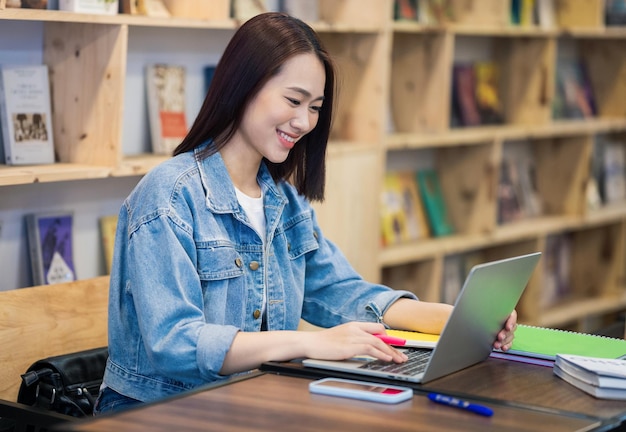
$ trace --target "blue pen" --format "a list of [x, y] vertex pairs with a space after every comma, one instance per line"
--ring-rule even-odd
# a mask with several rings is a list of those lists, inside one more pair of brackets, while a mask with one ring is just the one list
[[480, 405], [449, 396], [444, 395], [435, 393], [429, 393], [428, 397], [431, 401], [442, 404], [466, 410], [480, 415], [487, 416], [493, 416], [493, 410], [485, 406]]

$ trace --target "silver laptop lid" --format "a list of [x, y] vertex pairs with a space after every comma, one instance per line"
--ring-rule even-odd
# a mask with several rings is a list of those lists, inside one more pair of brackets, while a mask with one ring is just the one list
[[492, 344], [507, 318], [518, 302], [526, 286], [541, 255], [541, 252], [529, 254], [477, 265], [470, 270], [463, 287], [456, 300], [454, 309], [446, 323], [421, 381], [426, 382], [470, 366], [486, 359], [492, 351]]

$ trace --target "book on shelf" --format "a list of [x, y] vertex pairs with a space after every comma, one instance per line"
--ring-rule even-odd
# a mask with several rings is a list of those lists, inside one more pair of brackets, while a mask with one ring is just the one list
[[497, 190], [498, 220], [498, 224], [505, 224], [522, 219], [523, 215], [521, 201], [519, 182], [519, 177], [517, 165], [510, 158], [503, 158], [500, 164], [500, 173]]
[[505, 145], [500, 167], [500, 174], [497, 191], [498, 195], [498, 223], [503, 224], [526, 218], [536, 217], [543, 212], [543, 206], [537, 186], [536, 175], [536, 167], [529, 146], [525, 143], [517, 143], [515, 144]]
[[452, 98], [453, 118], [457, 118], [460, 126], [477, 126], [481, 124], [481, 118], [476, 99], [475, 91], [476, 87], [475, 69], [473, 63], [458, 63], [453, 66], [452, 77], [453, 81], [452, 86]]
[[542, 275], [542, 288], [540, 300], [540, 304], [544, 307], [549, 307], [566, 298], [571, 292], [571, 253], [572, 245], [571, 234], [567, 233], [554, 233], [547, 236], [546, 240], [544, 258], [544, 269]]
[[146, 66], [146, 79], [147, 99], [151, 140], [153, 152], [157, 154], [172, 155], [173, 150], [181, 143], [188, 131], [187, 127], [185, 90], [186, 84], [186, 70], [183, 66], [168, 64], [152, 64]]
[[622, 26], [626, 25], [626, 0], [605, 0], [605, 24], [608, 26]]
[[80, 13], [94, 14], [117, 15], [119, 8], [119, 4], [118, 0], [59, 0], [59, 10]]
[[441, 296], [441, 302], [444, 303], [454, 305], [457, 298], [461, 290], [466, 275], [464, 269], [464, 258], [462, 254], [453, 254], [444, 257]]
[[44, 164], [54, 164], [54, 152], [48, 67], [44, 65], [0, 65], [0, 125], [6, 164], [13, 165]]
[[438, 175], [435, 169], [425, 169], [417, 171], [417, 181], [420, 194], [428, 218], [430, 230], [433, 236], [445, 236], [453, 233], [454, 229], [449, 217]]
[[626, 356], [626, 340], [602, 336], [543, 327], [532, 326], [520, 324], [517, 328], [511, 349], [507, 353], [524, 356], [547, 359], [554, 361], [557, 354], [568, 354], [611, 359], [618, 359]]
[[213, 79], [214, 74], [216, 67], [216, 65], [206, 65], [203, 69], [203, 79], [204, 85], [205, 95], [207, 94]]
[[626, 400], [626, 360], [618, 359], [609, 359], [585, 356], [557, 354], [554, 365], [553, 373], [576, 387], [597, 398], [615, 399]]
[[475, 95], [476, 104], [480, 118], [480, 124], [484, 125], [499, 124], [503, 123], [504, 119], [500, 94], [500, 72], [497, 63], [493, 61], [478, 61], [474, 63]]
[[402, 171], [397, 173], [400, 186], [402, 210], [405, 215], [406, 229], [405, 241], [412, 241], [426, 238], [430, 236], [429, 228], [426, 213], [418, 189], [415, 172], [409, 171]]
[[552, 29], [556, 27], [556, 16], [554, 0], [536, 0], [535, 9], [536, 21], [540, 28], [547, 29]]
[[118, 215], [108, 215], [100, 217], [99, 222], [102, 246], [105, 262], [105, 266], [107, 274], [111, 273], [115, 240], [118, 219]]
[[34, 285], [44, 285], [75, 281], [76, 277], [73, 256], [73, 212], [68, 211], [45, 213], [30, 213], [25, 215], [25, 221], [31, 268]]
[[417, 187], [414, 173], [409, 171], [400, 172], [386, 172], [381, 199], [381, 216], [382, 244], [391, 245], [421, 239], [429, 236], [428, 224]]
[[626, 159], [625, 144], [620, 142], [602, 138], [598, 138], [598, 140], [604, 139], [602, 159], [602, 195], [605, 204], [609, 204], [626, 201]]
[[399, 21], [408, 21], [417, 22], [419, 19], [419, 0], [394, 0], [394, 20]]
[[592, 87], [584, 63], [575, 59], [558, 59], [556, 67], [556, 89], [553, 104], [553, 117], [556, 119], [576, 119], [591, 118], [596, 115], [596, 106]]
[[16, 8], [37, 9], [48, 9], [48, 0], [6, 0], [6, 7], [11, 8]]

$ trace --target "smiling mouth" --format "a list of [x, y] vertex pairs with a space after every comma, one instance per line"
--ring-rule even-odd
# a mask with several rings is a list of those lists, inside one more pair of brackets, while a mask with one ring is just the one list
[[281, 143], [287, 150], [291, 150], [295, 145], [299, 138], [300, 137], [294, 137], [286, 133], [279, 130], [277, 130], [277, 134]]
[[297, 138], [291, 136], [281, 131], [278, 131], [278, 134], [281, 138], [282, 139], [292, 144], [295, 144], [297, 140]]

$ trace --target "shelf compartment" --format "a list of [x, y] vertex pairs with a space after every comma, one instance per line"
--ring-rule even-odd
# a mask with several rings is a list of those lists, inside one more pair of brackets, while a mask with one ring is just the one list
[[325, 201], [321, 203], [313, 203], [317, 218], [325, 236], [337, 244], [353, 266], [358, 269], [364, 278], [371, 281], [376, 281], [380, 279], [377, 254], [371, 252], [378, 250], [380, 237], [378, 233], [379, 221], [379, 203], [380, 191], [379, 179], [383, 177], [380, 150], [376, 148], [361, 147], [360, 150], [342, 151], [330, 151], [327, 156]]
[[424, 133], [445, 131], [449, 123], [449, 109], [451, 73], [450, 68], [453, 44], [453, 37], [448, 33], [425, 33], [421, 34], [407, 33], [394, 33], [392, 47], [390, 96], [391, 100], [391, 116], [395, 131], [399, 133]]
[[590, 170], [590, 160], [592, 149], [592, 140], [590, 136], [576, 136], [576, 137], [541, 139], [532, 141], [535, 165], [537, 189], [541, 199], [544, 215], [572, 215], [581, 216], [585, 213], [587, 204], [585, 192]]
[[373, 26], [382, 29], [391, 15], [391, 9], [390, 2], [377, 0], [345, 1], [347, 0], [319, 0], [320, 21], [327, 23], [332, 26], [338, 24], [344, 25], [365, 26]]
[[395, 289], [409, 291], [417, 295], [420, 300], [430, 302], [439, 302], [441, 297], [439, 288], [442, 282], [443, 264], [443, 258], [439, 256], [391, 267], [387, 267], [382, 270], [382, 283]]
[[586, 67], [593, 91], [598, 117], [603, 118], [619, 118], [624, 119], [626, 115], [626, 58], [624, 54], [626, 50], [626, 39], [612, 39], [608, 40], [598, 39], [577, 40], [579, 54]]
[[449, 217], [457, 233], [465, 235], [489, 232], [493, 231], [496, 224], [496, 195], [499, 152], [495, 145], [489, 144], [482, 145], [438, 148], [436, 155], [436, 165]]
[[586, 319], [590, 316], [594, 316], [623, 311], [626, 307], [626, 288], [621, 293], [594, 298], [587, 298], [572, 300], [566, 303], [555, 306], [541, 313], [532, 323], [536, 325], [556, 328], [563, 327], [573, 322]]
[[110, 166], [117, 165], [121, 152], [120, 148], [123, 105], [124, 77], [128, 31], [127, 26], [111, 25], [94, 26], [87, 24], [46, 22], [44, 29], [44, 44], [43, 57], [50, 70], [53, 127], [56, 157], [60, 162]]
[[332, 55], [337, 67], [338, 100], [335, 106], [334, 124], [331, 133], [331, 140], [338, 141], [380, 143], [383, 134], [385, 113], [385, 97], [380, 85], [386, 76], [384, 60], [386, 48], [385, 37], [378, 33], [372, 34], [357, 34], [321, 33], [320, 37], [322, 42]]

